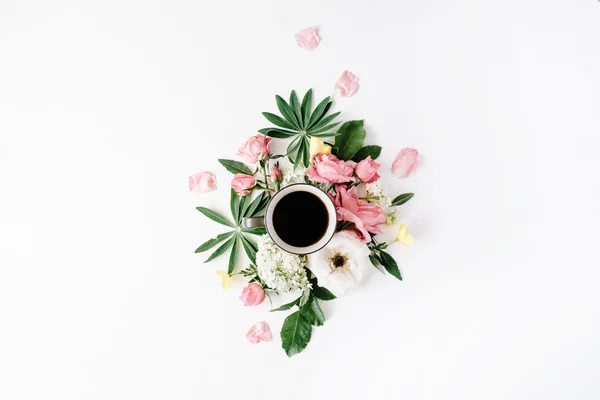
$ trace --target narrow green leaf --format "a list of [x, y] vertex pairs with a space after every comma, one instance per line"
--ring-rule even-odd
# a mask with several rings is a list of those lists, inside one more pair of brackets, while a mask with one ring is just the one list
[[299, 353], [305, 349], [311, 338], [312, 332], [312, 326], [300, 312], [296, 311], [287, 317], [284, 322], [281, 331], [282, 347], [288, 356], [289, 357]]
[[240, 200], [238, 218], [237, 222], [238, 226], [240, 226], [243, 218], [247, 213], [247, 211], [249, 207], [252, 203], [251, 198], [251, 194], [244, 196], [242, 196]]
[[296, 152], [300, 145], [302, 140], [302, 138], [301, 136], [297, 136], [288, 146], [287, 151], [287, 155], [292, 154], [295, 152]]
[[323, 287], [318, 286], [317, 281], [318, 280], [315, 279], [311, 280], [312, 288], [311, 290], [313, 295], [317, 298], [321, 300], [329, 301], [337, 298], [336, 297], [336, 296], [327, 289]]
[[306, 168], [308, 168], [310, 163], [310, 143], [308, 137], [305, 136], [304, 139], [303, 137], [305, 149], [303, 153], [303, 163]]
[[352, 121], [348, 121], [343, 124], [337, 132], [342, 134], [336, 137], [334, 151], [337, 157], [342, 160], [351, 160], [354, 155], [363, 147], [366, 134], [364, 127], [364, 120], [354, 120]]
[[295, 91], [293, 90], [291, 91], [289, 104], [293, 111], [295, 116], [299, 123], [299, 126], [302, 128], [304, 125], [302, 114], [298, 98]]
[[288, 129], [292, 130], [296, 130], [297, 128], [292, 124], [286, 120], [274, 114], [267, 112], [262, 112], [263, 116], [270, 122], [277, 126]]
[[335, 133], [331, 132], [331, 133], [327, 131], [329, 131], [338, 125], [339, 125], [340, 122], [337, 122], [332, 124], [324, 126], [324, 127], [315, 131], [311, 131], [308, 135], [313, 136], [317, 134], [330, 133], [330, 134], [326, 136], [336, 136]]
[[233, 218], [237, 226], [238, 224], [239, 226], [239, 205], [240, 199], [236, 192], [232, 189], [230, 191], [230, 210]]
[[306, 304], [299, 309], [301, 313], [308, 321], [312, 325], [317, 326], [321, 326], [324, 324], [325, 318], [323, 311], [318, 303], [318, 299], [314, 296], [310, 296]]
[[381, 251], [380, 254], [380, 260], [382, 264], [387, 271], [389, 273], [395, 277], [400, 280], [402, 280], [402, 277], [399, 269], [396, 262], [392, 256], [385, 252]]
[[243, 247], [250, 260], [253, 264], [256, 264], [256, 256], [257, 248], [256, 244], [247, 238], [243, 235], [241, 235], [241, 239]]
[[253, 216], [253, 214], [258, 208], [265, 196], [269, 196], [264, 192], [263, 192], [255, 198], [250, 204], [246, 211], [245, 211], [243, 215], [244, 217], [248, 217]]
[[235, 226], [225, 218], [219, 214], [207, 208], [203, 207], [196, 207], [196, 209], [212, 220], [221, 224], [227, 226], [234, 228]]
[[240, 239], [239, 240], [239, 235], [236, 235], [236, 237], [232, 246], [232, 252], [231, 250], [228, 266], [228, 273], [231, 274], [234, 272], [236, 264], [237, 258]]
[[212, 238], [205, 242], [201, 245], [195, 250], [195, 253], [199, 253], [208, 250], [213, 247], [217, 244], [228, 238], [236, 232], [234, 232], [234, 231], [221, 234], [214, 238]]
[[267, 195], [265, 195], [265, 197], [261, 202], [258, 208], [253, 214], [252, 216], [256, 216], [256, 217], [260, 216], [264, 216], [268, 204], [270, 200], [270, 197]]
[[369, 256], [369, 258], [374, 267], [378, 269], [380, 272], [384, 273], [384, 270], [379, 260], [376, 255], [376, 253], [371, 253]]
[[331, 137], [335, 137], [340, 135], [340, 133], [334, 132], [328, 132], [324, 133], [311, 134], [310, 137], [326, 138]]
[[393, 199], [392, 204], [394, 206], [399, 206], [409, 201], [414, 195], [414, 193], [404, 193], [406, 194], [402, 194]]
[[[324, 127], [332, 122], [335, 118], [341, 114], [341, 112], [337, 112], [335, 113], [330, 115], [322, 119], [316, 124], [310, 128], [309, 133], [319, 133], [318, 131], [322, 129]], [[334, 126], [339, 124], [341, 122], [337, 122]]]
[[325, 110], [328, 109], [328, 104], [331, 105], [329, 101], [331, 97], [327, 97], [321, 101], [317, 106], [313, 112], [306, 127], [307, 130], [311, 128], [313, 126], [320, 121], [320, 120], [326, 112]]
[[306, 151], [305, 146], [306, 148], [305, 142], [303, 138], [301, 138], [299, 148], [295, 156], [294, 167], [293, 165], [293, 170], [296, 170], [299, 165], [304, 161], [304, 154]]
[[255, 228], [245, 228], [244, 227], [243, 232], [256, 235], [264, 235], [268, 232], [266, 232], [266, 228], [262, 227], [259, 227]]
[[276, 94], [276, 100], [277, 106], [282, 116], [291, 124], [297, 129], [300, 130], [301, 128], [301, 123], [297, 119], [291, 106], [286, 103], [284, 99]]
[[277, 138], [282, 138], [284, 139], [289, 138], [295, 135], [297, 135], [297, 132], [290, 131], [276, 128], [266, 128], [258, 130], [258, 132], [266, 136]]
[[380, 146], [374, 145], [369, 145], [361, 148], [352, 158], [353, 161], [358, 162], [359, 162], [365, 159], [370, 156], [373, 160], [377, 159], [378, 158], [380, 154], [382, 149]]
[[297, 305], [300, 299], [301, 298], [298, 298], [289, 303], [287, 303], [277, 308], [270, 310], [270, 312], [279, 311], [284, 311], [290, 309], [296, 305]]
[[218, 159], [219, 163], [225, 167], [228, 171], [234, 174], [238, 174], [238, 173], [250, 175], [253, 175], [252, 171], [244, 164], [240, 162], [232, 160], [224, 159]]
[[236, 238], [237, 237], [233, 236], [223, 244], [214, 251], [205, 262], [206, 263], [211, 261], [217, 257], [221, 255], [228, 249], [232, 246], [236, 239]]
[[301, 110], [303, 118], [304, 124], [305, 127], [308, 121], [309, 121], [310, 117], [312, 102], [312, 88], [308, 90], [303, 98], [301, 106]]

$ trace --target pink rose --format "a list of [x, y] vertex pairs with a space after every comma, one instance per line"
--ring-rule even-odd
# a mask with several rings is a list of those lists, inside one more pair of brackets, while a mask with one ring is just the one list
[[260, 285], [255, 282], [251, 282], [243, 289], [242, 293], [239, 298], [243, 302], [244, 306], [255, 306], [260, 304], [264, 301], [265, 297], [265, 293], [263, 289]]
[[334, 183], [338, 184], [354, 181], [353, 172], [353, 165], [338, 159], [336, 156], [328, 154], [317, 154], [314, 159], [314, 164], [306, 170], [306, 174], [311, 181], [321, 183]]
[[386, 217], [381, 207], [373, 205], [359, 199], [357, 188], [353, 187], [348, 190], [343, 186], [339, 186], [337, 194], [334, 200], [338, 216], [338, 220], [346, 220], [354, 223], [362, 241], [366, 243], [371, 241], [370, 233], [378, 234], [382, 232], [378, 226], [386, 222]]
[[211, 192], [216, 189], [216, 178], [212, 173], [208, 172], [201, 172], [193, 174], [189, 177], [189, 188], [190, 192], [199, 194]]
[[398, 178], [405, 178], [409, 176], [413, 171], [419, 163], [420, 157], [419, 153], [416, 149], [408, 148], [404, 148], [399, 152], [394, 161], [392, 165], [392, 173]]
[[337, 82], [335, 86], [335, 91], [343, 97], [350, 97], [354, 95], [358, 90], [360, 86], [358, 82], [358, 78], [349, 71], [344, 71], [343, 73]]
[[281, 172], [278, 166], [279, 165], [273, 165], [271, 168], [270, 172], [270, 176], [269, 178], [270, 182], [274, 183], [282, 181], [281, 180]]
[[252, 176], [244, 174], [235, 174], [231, 183], [231, 186], [239, 196], [244, 196], [248, 194], [251, 193], [251, 189], [255, 186], [255, 180]]
[[371, 156], [368, 156], [367, 158], [361, 161], [356, 165], [355, 169], [355, 173], [362, 182], [367, 183], [371, 183], [381, 178], [377, 172], [380, 166], [381, 165], [371, 159]]
[[311, 50], [315, 48], [319, 45], [320, 38], [317, 32], [313, 27], [309, 27], [298, 32], [295, 36], [298, 46], [306, 50]]
[[245, 161], [251, 164], [254, 164], [270, 155], [269, 145], [272, 139], [267, 137], [260, 134], [258, 134], [247, 139], [245, 143], [238, 150], [237, 155], [241, 157]]
[[250, 328], [246, 335], [246, 339], [251, 343], [255, 344], [261, 341], [268, 342], [271, 340], [272, 336], [269, 326], [266, 322], [262, 321], [254, 324]]

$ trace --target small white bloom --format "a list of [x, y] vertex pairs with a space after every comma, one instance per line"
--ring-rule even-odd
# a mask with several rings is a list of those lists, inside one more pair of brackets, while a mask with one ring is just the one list
[[370, 203], [375, 204], [381, 207], [384, 211], [386, 215], [386, 225], [392, 225], [397, 221], [398, 215], [396, 208], [391, 205], [392, 201], [387, 192], [380, 179], [372, 183], [365, 184], [364, 191], [365, 189], [365, 195]]
[[288, 168], [282, 170], [282, 176], [283, 176], [281, 184], [281, 188], [294, 184], [301, 183], [305, 183], [305, 168], [300, 167], [295, 170]]
[[306, 257], [289, 253], [281, 249], [272, 241], [268, 235], [263, 235], [258, 242], [258, 251], [256, 255], [257, 269], [258, 275], [267, 286], [279, 293], [289, 292], [295, 290], [303, 290], [309, 288], [310, 284], [305, 270], [306, 262]]
[[334, 236], [326, 247], [315, 253], [308, 255], [308, 267], [316, 277], [318, 281], [318, 285], [326, 288], [337, 295], [344, 294], [346, 290], [359, 284], [363, 279], [372, 269], [372, 265], [369, 259], [370, 250], [366, 244], [362, 242], [353, 234], [349, 232], [339, 232]]

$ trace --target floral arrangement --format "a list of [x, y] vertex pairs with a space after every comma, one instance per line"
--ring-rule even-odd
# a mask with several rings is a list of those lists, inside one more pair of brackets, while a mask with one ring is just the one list
[[[270, 311], [290, 311], [281, 328], [282, 347], [288, 356], [302, 352], [311, 339], [313, 328], [324, 324], [325, 317], [319, 302], [333, 300], [359, 285], [374, 268], [403, 280], [395, 259], [386, 251], [394, 242], [410, 247], [414, 241], [405, 224], [399, 225], [395, 239], [389, 243], [381, 239], [383, 225], [395, 225], [399, 218], [396, 208], [413, 198], [413, 192], [390, 197], [380, 179], [378, 158], [382, 150], [380, 146], [365, 143], [366, 133], [362, 120], [339, 121], [340, 112], [329, 113], [333, 103], [328, 96], [313, 107], [313, 92], [311, 88], [300, 101], [294, 90], [287, 101], [279, 96], [274, 97], [279, 114], [264, 112], [264, 116], [273, 126], [258, 130], [258, 134], [247, 139], [239, 149], [237, 155], [240, 160], [220, 159], [220, 164], [233, 174], [230, 197], [231, 219], [205, 207], [196, 207], [199, 212], [228, 229], [198, 246], [196, 253], [212, 251], [205, 262], [211, 262], [229, 251], [228, 270], [217, 270], [223, 289], [230, 289], [232, 276], [241, 276], [248, 281], [239, 298], [245, 306], [258, 306], [267, 298], [283, 294], [295, 294], [296, 299]], [[274, 243], [264, 228], [247, 228], [242, 225], [243, 218], [263, 216], [272, 195], [282, 188], [295, 183], [305, 183], [316, 186], [328, 194], [335, 204], [338, 222], [335, 235], [324, 248], [306, 256], [288, 253]], [[419, 162], [419, 154], [415, 149], [405, 148], [398, 153], [392, 165], [392, 174], [398, 178], [408, 177]], [[209, 172], [201, 172], [190, 176], [190, 190], [198, 194], [216, 190], [216, 178]], [[358, 79], [346, 70], [335, 85], [336, 93], [342, 97], [353, 96], [359, 88]], [[245, 336], [250, 343], [269, 342], [272, 338], [269, 325], [263, 321], [252, 325]], [[318, 46], [320, 38], [314, 28], [308, 28], [295, 35], [300, 48], [311, 50]], [[274, 154], [269, 147], [273, 140], [287, 141], [286, 154]], [[249, 261], [242, 270], [237, 268], [241, 248]]]

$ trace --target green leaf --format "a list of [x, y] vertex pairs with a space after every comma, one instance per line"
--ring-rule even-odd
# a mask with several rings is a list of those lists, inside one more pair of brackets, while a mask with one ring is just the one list
[[290, 309], [296, 305], [297, 305], [300, 299], [301, 298], [298, 298], [289, 303], [287, 303], [277, 308], [270, 310], [270, 312], [279, 311], [284, 311]]
[[369, 156], [374, 160], [378, 158], [380, 154], [382, 149], [380, 146], [374, 145], [369, 145], [361, 148], [352, 158], [353, 161], [357, 162], [361, 161], [365, 159]]
[[195, 251], [195, 253], [199, 253], [208, 250], [213, 247], [217, 244], [228, 238], [235, 233], [233, 230], [232, 232], [228, 232], [226, 233], [220, 234], [216, 237], [210, 239], [198, 247]]
[[382, 264], [387, 271], [389, 273], [395, 277], [400, 280], [402, 280], [402, 277], [396, 262], [392, 256], [387, 253], [381, 250], [380, 255], [380, 260]]
[[250, 204], [243, 215], [243, 217], [247, 217], [252, 216], [252, 214], [256, 209], [258, 207], [265, 192], [263, 192], [255, 198]]
[[304, 290], [299, 300], [299, 306], [302, 307], [308, 302], [311, 297], [311, 291], [307, 289], [308, 290]]
[[293, 89], [290, 95], [290, 100], [289, 102], [290, 106], [294, 112], [294, 114], [299, 123], [299, 125], [301, 128], [304, 126], [301, 109], [299, 103], [298, 98], [294, 90]]
[[330, 300], [336, 299], [336, 296], [327, 289], [323, 287], [318, 286], [315, 279], [315, 281], [311, 280], [312, 286], [312, 294], [317, 298], [321, 300], [329, 301]]
[[297, 151], [297, 150], [301, 144], [302, 140], [302, 136], [298, 136], [288, 145], [287, 152], [288, 155], [292, 154]]
[[352, 158], [363, 146], [366, 133], [364, 129], [364, 120], [354, 120], [352, 121], [348, 121], [343, 124], [337, 132], [342, 134], [336, 137], [334, 150], [337, 157], [342, 160], [351, 160]]
[[313, 136], [319, 134], [323, 135], [324, 133], [326, 136], [339, 136], [335, 134], [337, 133], [331, 132], [327, 132], [329, 131], [338, 125], [339, 125], [339, 122], [338, 122], [326, 126], [321, 129], [318, 130], [310, 133], [310, 136]]
[[196, 209], [212, 220], [226, 226], [230, 227], [235, 228], [235, 226], [225, 218], [219, 214], [207, 208], [203, 207], [196, 207]]
[[236, 235], [235, 241], [234, 241], [232, 249], [229, 260], [228, 269], [228, 274], [232, 274], [235, 268], [237, 259], [239, 245], [240, 239], [239, 240], [239, 235]]
[[305, 127], [306, 125], [309, 120], [311, 111], [312, 101], [312, 88], [308, 90], [303, 98], [301, 106], [301, 110], [303, 118], [304, 124]]
[[270, 122], [277, 126], [288, 129], [295, 130], [297, 129], [294, 125], [282, 118], [274, 114], [266, 112], [262, 112], [263, 116]]
[[258, 132], [266, 136], [277, 138], [282, 138], [284, 139], [297, 135], [297, 132], [294, 132], [276, 128], [266, 128], [258, 130]]
[[276, 95], [276, 100], [277, 106], [282, 116], [299, 131], [301, 128], [301, 123], [297, 119], [292, 108], [285, 101], [282, 97]]
[[325, 133], [314, 133], [309, 136], [314, 137], [323, 138], [334, 137], [339, 136], [340, 134], [336, 132], [327, 132]]
[[264, 235], [267, 233], [265, 227], [257, 227], [255, 228], [246, 228], [242, 229], [243, 231], [243, 232], [256, 235]]
[[233, 189], [231, 189], [230, 194], [230, 210], [234, 220], [237, 225], [239, 225], [239, 205], [240, 199], [236, 193]]
[[287, 317], [284, 322], [281, 331], [282, 347], [288, 356], [289, 357], [299, 353], [305, 349], [311, 338], [312, 332], [312, 326], [300, 312], [296, 311]]
[[[312, 133], [317, 133], [324, 132], [323, 128], [327, 125], [331, 123], [335, 118], [341, 114], [341, 112], [337, 112], [333, 114], [324, 118], [316, 124], [310, 128], [310, 129], [308, 133], [312, 135]], [[332, 125], [332, 126], [336, 126], [341, 122], [337, 122]]]
[[409, 201], [414, 195], [414, 193], [404, 193], [406, 194], [402, 194], [393, 199], [392, 204], [394, 206], [399, 206]]
[[325, 318], [323, 311], [318, 303], [318, 299], [311, 295], [309, 299], [305, 305], [300, 308], [300, 311], [305, 318], [311, 323], [311, 325], [317, 326], [321, 326], [324, 324]]
[[307, 149], [306, 148], [306, 143], [302, 137], [301, 139], [299, 148], [296, 154], [294, 163], [293, 170], [296, 170], [299, 165], [304, 162], [304, 154], [309, 150]]
[[252, 171], [244, 164], [240, 162], [232, 160], [224, 159], [219, 159], [218, 161], [230, 172], [234, 174], [238, 174], [239, 173], [249, 175], [253, 175]]
[[322, 117], [326, 114], [326, 109], [328, 110], [331, 105], [329, 101], [331, 97], [327, 97], [321, 101], [317, 106], [313, 112], [307, 125], [306, 124], [306, 129], [309, 130], [313, 126], [319, 122]]
[[239, 211], [238, 215], [237, 224], [239, 226], [241, 225], [242, 219], [247, 213], [247, 211], [252, 202], [251, 203], [250, 197], [251, 199], [251, 194], [247, 194], [249, 195], [243, 196], [241, 198], [239, 204]]
[[234, 236], [228, 240], [213, 252], [205, 262], [206, 263], [221, 255], [228, 249], [232, 246], [236, 239], [236, 237]]
[[308, 137], [304, 136], [306, 137], [303, 137], [304, 145], [305, 148], [303, 154], [303, 162], [304, 166], [308, 168], [310, 163], [310, 143]]
[[378, 269], [380, 272], [384, 273], [384, 271], [379, 260], [376, 255], [376, 253], [371, 253], [369, 256], [369, 258], [374, 267]]
[[241, 239], [243, 247], [250, 260], [253, 264], [256, 264], [256, 256], [257, 248], [256, 244], [255, 244], [243, 235], [241, 235]]

